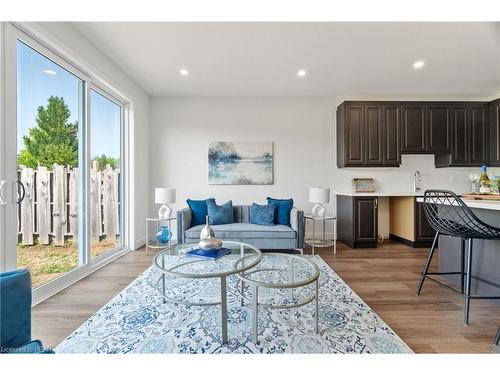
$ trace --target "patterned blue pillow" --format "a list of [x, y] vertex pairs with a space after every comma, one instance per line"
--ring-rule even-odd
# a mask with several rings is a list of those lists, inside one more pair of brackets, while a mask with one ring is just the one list
[[211, 198], [204, 200], [195, 200], [187, 199], [187, 203], [192, 213], [191, 228], [198, 225], [205, 224], [206, 220], [207, 213], [207, 202], [211, 202], [215, 203], [215, 198]]
[[276, 223], [283, 225], [290, 226], [290, 213], [292, 209], [294, 204], [293, 199], [278, 199], [267, 197], [268, 204], [274, 204], [277, 206]]
[[231, 200], [227, 202], [220, 206], [215, 203], [216, 202], [207, 201], [207, 207], [209, 219], [209, 224], [212, 225], [230, 224], [234, 222], [234, 217], [232, 201]]
[[275, 225], [276, 217], [277, 206], [273, 204], [265, 205], [260, 205], [253, 203], [250, 208], [250, 223], [254, 224], [271, 226]]

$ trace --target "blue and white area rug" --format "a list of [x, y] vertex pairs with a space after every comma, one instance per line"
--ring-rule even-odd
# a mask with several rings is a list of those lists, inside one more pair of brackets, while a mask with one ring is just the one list
[[[299, 308], [289, 309], [275, 309], [259, 308], [259, 343], [253, 344], [251, 336], [251, 306], [241, 307], [236, 290], [236, 277], [228, 277], [228, 344], [222, 344], [220, 326], [220, 306], [197, 307], [163, 302], [162, 297], [155, 288], [160, 273], [152, 267], [148, 269], [55, 348], [56, 353], [412, 353], [412, 351], [392, 330], [319, 256], [308, 256], [320, 267], [319, 312], [319, 334], [314, 333], [314, 302]], [[215, 281], [204, 286], [198, 281], [191, 282], [167, 279], [167, 290], [191, 296], [198, 294], [210, 300], [210, 295], [218, 296], [221, 290]]]

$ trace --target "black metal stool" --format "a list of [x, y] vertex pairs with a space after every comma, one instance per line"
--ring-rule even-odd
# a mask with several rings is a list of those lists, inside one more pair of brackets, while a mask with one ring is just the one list
[[499, 345], [500, 341], [500, 326], [496, 334], [496, 336], [494, 342], [495, 345]]
[[[421, 276], [416, 294], [420, 294], [424, 281], [427, 278], [439, 284], [464, 297], [465, 301], [465, 305], [464, 320], [465, 324], [469, 324], [469, 319], [470, 303], [471, 299], [500, 299], [500, 296], [487, 296], [471, 295], [471, 277], [473, 246], [473, 239], [494, 240], [500, 240], [500, 229], [487, 224], [480, 220], [472, 211], [454, 192], [446, 190], [426, 190], [424, 193], [424, 200], [423, 204], [425, 213], [429, 223], [436, 232], [434, 239]], [[461, 238], [461, 270], [458, 272], [440, 272], [430, 273], [428, 271], [440, 234]], [[459, 291], [428, 275], [454, 275], [461, 274], [461, 290]], [[467, 260], [464, 270], [465, 244], [468, 239]], [[496, 344], [500, 339], [500, 328], [496, 338]]]

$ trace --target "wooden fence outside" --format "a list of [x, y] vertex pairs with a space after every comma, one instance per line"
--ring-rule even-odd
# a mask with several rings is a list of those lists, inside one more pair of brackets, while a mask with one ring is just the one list
[[[52, 171], [40, 166], [36, 170], [21, 165], [17, 178], [24, 184], [26, 192], [24, 200], [18, 206], [18, 229], [20, 236], [20, 242], [24, 245], [35, 245], [35, 237], [39, 238], [38, 243], [44, 245], [52, 243], [57, 246], [62, 246], [66, 238], [77, 238], [78, 234], [78, 168], [69, 168], [54, 164]], [[94, 160], [90, 172], [90, 191], [91, 227], [92, 239], [113, 238], [119, 235], [120, 179], [120, 170], [115, 170], [108, 164], [103, 171], [99, 170], [97, 162]]]

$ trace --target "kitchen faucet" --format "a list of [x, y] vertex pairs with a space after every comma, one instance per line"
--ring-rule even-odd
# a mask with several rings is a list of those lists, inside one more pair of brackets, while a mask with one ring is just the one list
[[414, 192], [417, 192], [421, 190], [420, 185], [419, 187], [419, 183], [421, 180], [421, 175], [420, 171], [416, 170], [414, 174]]

